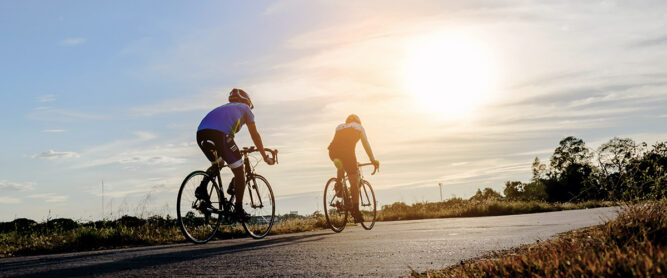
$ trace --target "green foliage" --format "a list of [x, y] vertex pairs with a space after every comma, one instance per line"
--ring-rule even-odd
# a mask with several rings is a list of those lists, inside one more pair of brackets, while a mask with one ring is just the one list
[[510, 181], [506, 182], [504, 192], [505, 196], [508, 201], [545, 201], [549, 198], [546, 192], [546, 186], [542, 180], [536, 180], [529, 183], [522, 183], [518, 181]]
[[559, 146], [555, 149], [550, 161], [550, 164], [555, 174], [560, 174], [564, 172], [569, 165], [576, 164], [584, 165], [589, 163], [591, 158], [590, 150], [585, 145], [583, 140], [572, 136], [568, 136], [559, 142]]
[[502, 195], [492, 189], [487, 187], [483, 191], [483, 193], [479, 188], [476, 193], [476, 194], [471, 197], [470, 200], [473, 201], [479, 201], [496, 200], [500, 200], [502, 199]]
[[[507, 200], [518, 201], [580, 202], [590, 200], [637, 201], [667, 199], [667, 143], [659, 142], [649, 149], [646, 143], [636, 144], [632, 139], [615, 137], [608, 142], [601, 145], [596, 153], [590, 153], [583, 140], [570, 136], [560, 141], [559, 146], [555, 149], [550, 161], [550, 169], [543, 164], [536, 157], [532, 165], [533, 179], [528, 183], [523, 183], [516, 181], [507, 181], [503, 192]], [[593, 155], [597, 155], [597, 166], [590, 162]]]

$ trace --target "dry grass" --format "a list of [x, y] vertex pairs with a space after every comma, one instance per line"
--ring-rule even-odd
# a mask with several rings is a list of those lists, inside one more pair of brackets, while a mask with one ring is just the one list
[[[36, 223], [28, 224], [16, 228], [11, 231], [0, 232], [0, 257], [20, 256], [82, 251], [110, 249], [140, 246], [159, 245], [182, 242], [185, 240], [176, 221], [172, 219], [164, 219], [160, 217], [153, 217], [147, 220], [130, 217], [125, 217], [115, 221], [101, 221], [90, 223], [79, 224], [68, 219], [67, 225], [55, 225], [51, 222], [38, 224]], [[309, 231], [326, 228], [326, 221], [322, 216], [316, 217], [289, 217], [283, 216], [273, 226], [270, 234], [273, 235]], [[216, 238], [223, 239], [247, 237], [241, 225], [222, 225]]]
[[488, 259], [475, 260], [438, 271], [429, 271], [421, 274], [413, 273], [416, 277], [665, 277], [667, 269], [667, 214], [667, 200], [626, 207], [616, 219], [605, 224], [564, 234], [558, 239], [518, 248], [502, 254], [497, 254]]
[[579, 203], [550, 203], [534, 201], [510, 201], [492, 200], [478, 201], [455, 198], [443, 202], [429, 203], [417, 203], [410, 206], [400, 202], [383, 206], [378, 216], [379, 221], [411, 220], [418, 219], [461, 217], [470, 217], [521, 214], [543, 212], [611, 206], [615, 204], [611, 202], [595, 201], [590, 201]]

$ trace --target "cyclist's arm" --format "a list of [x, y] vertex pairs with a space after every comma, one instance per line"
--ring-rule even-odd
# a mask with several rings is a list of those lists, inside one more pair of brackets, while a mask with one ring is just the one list
[[257, 130], [256, 125], [253, 121], [252, 123], [247, 123], [248, 130], [251, 136], [253, 142], [257, 148], [260, 152], [264, 160], [266, 161], [268, 157], [264, 149], [262, 140], [260, 135]]
[[361, 138], [362, 144], [369, 158], [373, 163], [376, 161], [371, 148], [370, 143], [369, 143], [364, 129], [362, 127], [361, 132]]

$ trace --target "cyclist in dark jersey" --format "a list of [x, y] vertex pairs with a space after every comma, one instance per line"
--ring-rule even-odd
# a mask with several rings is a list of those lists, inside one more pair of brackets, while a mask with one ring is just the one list
[[[256, 128], [253, 111], [251, 111], [254, 107], [247, 93], [240, 89], [234, 88], [229, 95], [229, 103], [216, 108], [209, 112], [203, 119], [200, 124], [196, 135], [198, 144], [206, 156], [210, 161], [215, 163], [208, 171], [213, 179], [219, 172], [219, 166], [223, 160], [228, 164], [234, 175], [235, 208], [235, 212], [240, 221], [245, 221], [249, 219], [249, 215], [245, 213], [242, 207], [242, 203], [245, 187], [245, 175], [242, 158], [238, 148], [233, 139], [235, 134], [246, 124], [254, 144], [260, 152], [265, 162], [270, 165], [274, 164], [273, 158], [268, 157], [263, 147], [262, 139]], [[205, 179], [195, 192], [197, 198], [208, 200], [208, 195], [205, 185], [209, 182]], [[218, 157], [218, 161], [216, 161], [215, 154], [205, 147], [205, 143], [213, 144]]]
[[[357, 221], [362, 221], [362, 216], [359, 210], [359, 181], [358, 164], [355, 151], [357, 142], [361, 140], [364, 148], [370, 160], [374, 165], [375, 169], [379, 167], [379, 163], [374, 156], [359, 117], [354, 114], [350, 114], [347, 118], [345, 123], [337, 126], [334, 137], [328, 148], [330, 158], [334, 163], [337, 169], [337, 173], [338, 181], [341, 181], [345, 172], [347, 172], [351, 187], [351, 196], [356, 196], [351, 198], [352, 204], [351, 213]], [[337, 193], [339, 188], [342, 188], [342, 184], [336, 183]]]

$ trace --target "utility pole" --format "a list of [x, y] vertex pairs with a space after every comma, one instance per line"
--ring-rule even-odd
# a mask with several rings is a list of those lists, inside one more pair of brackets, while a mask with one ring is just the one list
[[104, 214], [105, 216], [104, 211], [104, 183], [102, 178], [102, 220], [104, 220]]
[[443, 201], [442, 192], [442, 188], [443, 184], [441, 181], [438, 185], [440, 190], [440, 196], [441, 202]]

